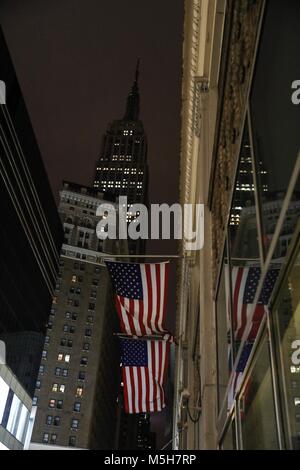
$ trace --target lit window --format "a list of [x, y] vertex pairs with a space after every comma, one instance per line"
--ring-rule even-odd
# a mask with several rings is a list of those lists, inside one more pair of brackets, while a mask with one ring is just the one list
[[67, 377], [68, 375], [68, 369], [63, 369], [62, 372], [63, 377]]
[[38, 397], [36, 396], [34, 396], [32, 401], [32, 405], [35, 406], [37, 406], [38, 401]]
[[77, 419], [72, 419], [71, 422], [71, 429], [78, 429], [79, 427], [79, 420]]
[[59, 388], [59, 391], [62, 393], [66, 392], [65, 391], [65, 385], [63, 384], [61, 384]]
[[49, 441], [49, 433], [45, 433], [43, 434], [43, 438], [42, 440], [44, 444], [47, 444]]
[[77, 277], [78, 276], [74, 275], [72, 277], [72, 282], [77, 282]]
[[56, 402], [56, 400], [54, 399], [50, 399], [49, 402], [49, 408], [55, 408]]
[[56, 367], [55, 370], [55, 374], [56, 376], [60, 376], [61, 374], [61, 368], [60, 367]]
[[53, 392], [57, 392], [58, 390], [58, 384], [56, 383], [55, 382], [52, 386], [52, 390]]
[[65, 356], [65, 362], [68, 363], [70, 362], [70, 356], [71, 355], [67, 354]]
[[83, 387], [77, 387], [76, 392], [76, 397], [82, 397], [83, 395]]
[[63, 361], [63, 359], [64, 355], [61, 353], [59, 353], [57, 359], [59, 362]]

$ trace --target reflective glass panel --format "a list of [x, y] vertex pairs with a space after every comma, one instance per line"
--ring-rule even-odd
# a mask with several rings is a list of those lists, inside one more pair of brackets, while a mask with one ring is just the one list
[[274, 397], [271, 374], [269, 347], [267, 337], [268, 336], [264, 335], [254, 358], [254, 365], [246, 380], [239, 398], [239, 410], [241, 423], [243, 450], [264, 450], [279, 449], [277, 430]]

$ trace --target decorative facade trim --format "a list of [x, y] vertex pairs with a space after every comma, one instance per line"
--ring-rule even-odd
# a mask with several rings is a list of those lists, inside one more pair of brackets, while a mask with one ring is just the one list
[[217, 271], [223, 253], [224, 237], [229, 217], [231, 198], [233, 190], [246, 109], [256, 52], [256, 45], [260, 27], [260, 22], [264, 4], [264, 0], [230, 0], [228, 4], [227, 19], [230, 30], [229, 43], [224, 45], [228, 51], [225, 67], [223, 67], [224, 75], [224, 93], [219, 105], [222, 110], [220, 114], [219, 127], [215, 144], [215, 158], [210, 187], [211, 187], [212, 234], [212, 244], [213, 256], [212, 263], [214, 284], [216, 283]]

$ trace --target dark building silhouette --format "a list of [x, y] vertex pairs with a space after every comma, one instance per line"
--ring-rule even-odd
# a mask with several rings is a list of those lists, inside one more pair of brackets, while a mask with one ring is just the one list
[[121, 408], [120, 417], [119, 431], [117, 438], [116, 446], [118, 450], [132, 450], [136, 449], [141, 450], [156, 450], [156, 433], [151, 431], [151, 422], [149, 413], [140, 413], [136, 415], [131, 415], [125, 414]]
[[[59, 253], [63, 234], [55, 203], [29, 117], [2, 31], [0, 29], [0, 79], [6, 86], [6, 104], [0, 104], [0, 199], [2, 219], [0, 232], [1, 254], [0, 285], [0, 336], [5, 335], [8, 365], [17, 373], [23, 368], [21, 361], [25, 359], [30, 347], [27, 336], [26, 345], [26, 354], [22, 355], [22, 340], [18, 346], [19, 361], [10, 363], [16, 343], [16, 333], [27, 332], [44, 333], [58, 269]], [[36, 378], [34, 371], [30, 367], [24, 374], [31, 374], [25, 385], [28, 391], [32, 391]], [[32, 345], [35, 355], [37, 351], [35, 338]]]
[[44, 333], [32, 331], [23, 331], [19, 332], [11, 333], [1, 335], [1, 339], [7, 344], [6, 356], [6, 360], [10, 367], [14, 372], [18, 379], [27, 391], [31, 397], [33, 397], [36, 384], [36, 379], [38, 374], [45, 337]]

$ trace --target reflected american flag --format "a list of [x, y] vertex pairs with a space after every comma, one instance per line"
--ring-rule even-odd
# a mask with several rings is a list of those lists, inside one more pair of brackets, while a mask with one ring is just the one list
[[[268, 304], [276, 282], [279, 273], [279, 269], [270, 269], [267, 273], [264, 280], [262, 289], [257, 303], [254, 305], [254, 301], [261, 276], [261, 268], [257, 267], [233, 267], [232, 272], [233, 304], [233, 320], [234, 336], [236, 343], [244, 340], [240, 346], [242, 348], [238, 363], [235, 369], [231, 375], [230, 382], [228, 402], [232, 403], [235, 394], [238, 389], [246, 366], [264, 314], [268, 312]], [[243, 338], [247, 326], [248, 330], [247, 337]]]

